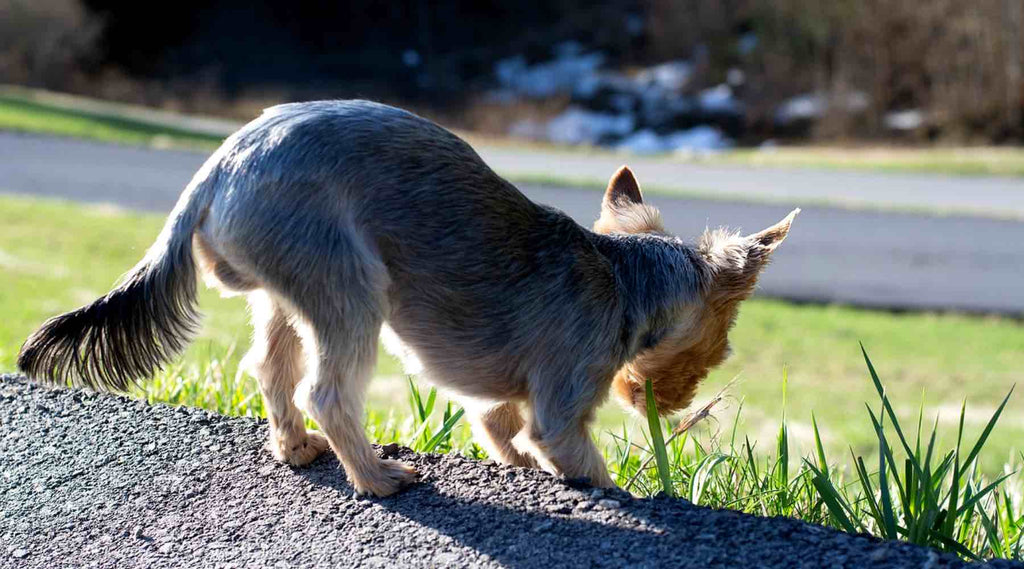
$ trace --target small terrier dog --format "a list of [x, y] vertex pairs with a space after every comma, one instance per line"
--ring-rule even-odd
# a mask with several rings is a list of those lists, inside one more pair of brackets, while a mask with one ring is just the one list
[[[415, 479], [415, 470], [399, 461], [379, 459], [362, 429], [363, 395], [377, 360], [378, 338], [405, 363], [408, 370], [454, 392], [464, 404], [479, 440], [493, 457], [513, 465], [537, 467], [604, 487], [613, 486], [601, 455], [589, 436], [588, 425], [610, 389], [630, 407], [645, 410], [645, 380], [651, 380], [659, 410], [666, 414], [687, 407], [699, 382], [728, 355], [727, 332], [773, 251], [785, 239], [797, 210], [772, 227], [747, 237], [721, 230], [706, 232], [694, 247], [665, 233], [658, 210], [645, 203], [634, 175], [624, 166], [611, 178], [592, 232], [580, 226], [562, 212], [534, 203], [491, 170], [465, 141], [436, 124], [400, 109], [365, 101], [325, 101], [275, 106], [228, 138], [193, 176], [153, 247], [110, 293], [89, 305], [51, 319], [27, 339], [18, 357], [19, 368], [35, 379], [122, 391], [178, 355], [198, 331], [197, 265], [209, 283], [227, 294], [246, 294], [251, 307], [255, 341], [244, 362], [259, 382], [270, 422], [270, 448], [277, 459], [301, 467], [331, 447], [358, 493], [387, 496]], [[323, 433], [305, 430], [301, 408], [318, 423]]]

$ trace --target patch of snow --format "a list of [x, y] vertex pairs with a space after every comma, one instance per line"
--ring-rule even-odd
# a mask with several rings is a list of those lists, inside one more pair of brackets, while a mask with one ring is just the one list
[[[823, 93], [819, 92], [799, 95], [791, 98], [782, 103], [775, 111], [774, 117], [776, 124], [787, 125], [799, 120], [815, 120], [821, 118], [830, 107], [828, 97]], [[867, 94], [861, 91], [856, 91], [846, 94], [842, 107], [848, 112], [856, 113], [864, 110], [870, 105], [870, 99]]]
[[625, 27], [628, 34], [632, 37], [637, 37], [642, 36], [646, 28], [644, 18], [638, 14], [631, 14], [626, 17], [626, 23]]
[[686, 87], [693, 75], [694, 65], [688, 61], [679, 60], [667, 62], [644, 69], [637, 77], [637, 82], [651, 86], [656, 86], [669, 91], [680, 91]]
[[730, 68], [727, 73], [727, 82], [730, 86], [737, 87], [745, 83], [746, 78], [745, 74], [741, 69], [737, 68]]
[[556, 59], [566, 59], [576, 57], [582, 55], [584, 52], [584, 48], [579, 42], [570, 40], [554, 45], [553, 50]]
[[665, 152], [668, 150], [665, 145], [665, 141], [651, 129], [645, 129], [636, 132], [628, 136], [615, 145], [616, 150], [638, 154], [653, 154]]
[[924, 116], [921, 110], [917, 109], [894, 111], [886, 114], [883, 118], [883, 123], [887, 128], [895, 130], [913, 130], [921, 127], [924, 123]]
[[583, 53], [580, 46], [571, 41], [556, 47], [556, 58], [550, 61], [529, 66], [523, 56], [519, 55], [498, 61], [495, 65], [494, 72], [501, 85], [522, 95], [535, 98], [544, 98], [563, 93], [570, 93], [579, 82], [595, 73], [605, 60], [605, 56], [600, 53]]
[[506, 105], [510, 105], [514, 103], [519, 99], [515, 92], [510, 89], [493, 89], [486, 92], [483, 96], [483, 100], [488, 103], [494, 103]]
[[640, 111], [645, 123], [655, 125], [663, 124], [683, 115], [692, 114], [696, 109], [695, 105], [690, 98], [669, 93], [662, 89], [652, 86], [641, 92]]
[[590, 99], [597, 95], [599, 91], [604, 90], [631, 93], [637, 91], [637, 86], [630, 78], [620, 73], [614, 72], [600, 72], [583, 77], [575, 86], [573, 90], [573, 96], [583, 99]]
[[823, 116], [828, 106], [827, 98], [822, 94], [818, 93], [812, 94], [804, 94], [793, 97], [782, 103], [776, 110], [774, 116], [776, 124], [787, 125], [799, 120], [810, 120], [817, 119]]
[[535, 140], [546, 140], [548, 130], [546, 125], [533, 119], [522, 119], [512, 124], [509, 128], [509, 134], [514, 137]]
[[727, 84], [720, 84], [718, 86], [701, 91], [698, 95], [698, 101], [700, 106], [704, 111], [722, 113], [739, 113], [739, 102], [734, 98], [732, 88]]
[[665, 135], [659, 135], [650, 129], [645, 129], [628, 136], [614, 146], [617, 150], [640, 154], [650, 154], [670, 152], [696, 154], [702, 154], [724, 150], [732, 147], [733, 143], [719, 129], [708, 126], [699, 126], [688, 130], [678, 131]]
[[738, 50], [741, 55], [748, 55], [754, 51], [757, 47], [759, 42], [758, 37], [755, 32], [747, 32], [740, 37], [737, 46]]
[[402, 60], [405, 65], [409, 67], [417, 67], [421, 62], [421, 56], [416, 50], [412, 49], [406, 49], [402, 54]]
[[845, 106], [847, 111], [856, 112], [864, 111], [870, 104], [870, 98], [864, 91], [856, 91], [855, 92], [849, 93], [846, 98], [846, 104]]
[[550, 121], [547, 126], [547, 139], [555, 143], [570, 144], [595, 144], [608, 137], [622, 137], [634, 130], [635, 122], [634, 116], [628, 114], [622, 115], [589, 111], [576, 107], [571, 107], [564, 112]]
[[733, 147], [733, 141], [724, 135], [722, 131], [714, 127], [704, 125], [669, 134], [665, 138], [668, 149], [675, 152], [685, 151], [694, 152], [715, 152]]

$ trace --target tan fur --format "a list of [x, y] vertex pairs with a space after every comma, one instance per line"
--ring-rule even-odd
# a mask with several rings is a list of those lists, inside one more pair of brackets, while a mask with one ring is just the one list
[[308, 464], [328, 448], [328, 441], [322, 434], [306, 430], [302, 414], [293, 402], [294, 392], [304, 373], [304, 356], [299, 338], [290, 324], [287, 312], [264, 291], [256, 291], [248, 294], [254, 330], [253, 346], [242, 362], [258, 380], [270, 426], [270, 450], [277, 459], [296, 466], [302, 466]]
[[613, 390], [620, 400], [642, 413], [646, 409], [645, 380], [650, 379], [659, 413], [669, 414], [686, 408], [691, 402], [699, 383], [706, 377], [710, 370], [724, 362], [730, 353], [727, 336], [737, 314], [738, 302], [711, 299], [701, 311], [693, 316], [693, 320], [680, 326], [680, 332], [670, 335], [652, 349], [638, 356], [619, 371], [613, 381]]
[[523, 430], [525, 423], [517, 405], [511, 401], [494, 405], [466, 404], [467, 413], [479, 442], [489, 455], [506, 464], [537, 469], [538, 463], [529, 453], [520, 451], [512, 440]]
[[[410, 466], [399, 461], [379, 459], [370, 445], [363, 428], [362, 414], [365, 386], [371, 377], [377, 358], [377, 345], [381, 327], [378, 314], [362, 328], [372, 330], [371, 334], [334, 338], [324, 331], [332, 331], [326, 324], [309, 322], [296, 317], [295, 326], [307, 356], [307, 374], [297, 387], [295, 400], [324, 431], [332, 449], [342, 464], [350, 481], [359, 494], [371, 494], [381, 497], [390, 495], [416, 480], [418, 473]], [[381, 272], [376, 278], [384, 278]]]
[[643, 414], [646, 409], [645, 381], [650, 379], [659, 413], [670, 414], [688, 407], [699, 384], [713, 368], [723, 363], [730, 353], [728, 333], [735, 321], [740, 303], [752, 294], [759, 274], [768, 264], [771, 254], [786, 237], [795, 216], [800, 212], [798, 208], [776, 225], [748, 237], [723, 229], [707, 230], [700, 239], [697, 249], [713, 270], [713, 280], [701, 307], [680, 314], [673, 331], [653, 348], [639, 355], [619, 370], [613, 381], [612, 390], [623, 403]]
[[[314, 324], [295, 317], [293, 312], [261, 290], [249, 294], [256, 334], [252, 355], [254, 374], [259, 378], [271, 424], [271, 448], [277, 459], [298, 465], [308, 463], [330, 445], [341, 460], [357, 492], [387, 496], [415, 479], [415, 471], [400, 462], [378, 459], [370, 449], [360, 425], [362, 384], [368, 380], [376, 357], [376, 343], [371, 336], [327, 343], [316, 335]], [[659, 412], [670, 413], [689, 406], [699, 382], [728, 356], [727, 334], [736, 317], [739, 302], [751, 294], [757, 275], [789, 227], [780, 225], [748, 238], [720, 230], [705, 233], [697, 249], [714, 270], [714, 282], [701, 305], [680, 310], [672, 331], [655, 346], [628, 362], [612, 379], [612, 391], [627, 404], [639, 410], [645, 409], [644, 379], [651, 379]], [[465, 400], [465, 408], [481, 443], [491, 456], [505, 463], [525, 467], [542, 467], [556, 474], [589, 479], [595, 486], [613, 487], [602, 456], [586, 431], [592, 409], [557, 437], [545, 436], [535, 418], [524, 419], [515, 401], [491, 403]], [[610, 181], [595, 230], [604, 233], [656, 233], [664, 231], [659, 211], [645, 204], [638, 184], [629, 169], [623, 166]], [[197, 241], [201, 264], [223, 290], [250, 284], [199, 237]], [[414, 369], [423, 366], [386, 325], [383, 329], [386, 346]], [[294, 399], [324, 430], [327, 436], [305, 431]], [[383, 324], [376, 320], [363, 327], [380, 330]], [[323, 365], [334, 372], [323, 373]], [[339, 354], [323, 348], [332, 346]]]
[[218, 289], [223, 297], [229, 297], [258, 288], [259, 283], [235, 271], [220, 254], [216, 252], [212, 246], [201, 233], [197, 233], [192, 236], [195, 250], [195, 259], [201, 270], [201, 274], [205, 283], [208, 287]]

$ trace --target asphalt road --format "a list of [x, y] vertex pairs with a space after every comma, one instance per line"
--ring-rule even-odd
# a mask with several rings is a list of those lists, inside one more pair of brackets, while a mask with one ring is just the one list
[[922, 173], [895, 173], [852, 170], [804, 169], [710, 165], [645, 157], [618, 156], [605, 153], [543, 152], [504, 146], [486, 146], [478, 149], [482, 157], [499, 173], [514, 172], [520, 175], [557, 176], [565, 179], [601, 182], [625, 160], [641, 178], [641, 183], [654, 187], [689, 190], [701, 194], [738, 197], [774, 202], [834, 203], [858, 206], [881, 206], [892, 209], [926, 209], [957, 213], [966, 212], [1024, 220], [1024, 179], [1008, 177], [956, 176]]
[[[457, 456], [418, 455], [395, 446], [380, 451], [415, 464], [421, 475], [421, 483], [386, 499], [357, 499], [332, 455], [321, 457], [308, 468], [294, 469], [274, 462], [263, 446], [268, 431], [265, 421], [217, 416], [201, 410], [176, 408], [76, 390], [50, 390], [11, 376], [0, 376], [0, 567], [49, 568], [58, 567], [516, 567], [667, 567], [862, 568], [926, 567], [936, 569], [968, 566], [957, 558], [917, 546], [851, 535], [784, 518], [766, 518], [696, 507], [677, 499], [636, 499], [621, 491], [597, 491], [538, 472], [471, 461]], [[1022, 567], [1008, 562], [992, 562], [989, 567]]]
[[[986, 210], [1007, 202], [1006, 211], [1024, 213], [1024, 188], [1019, 180], [828, 172], [766, 171], [739, 168], [694, 170], [686, 165], [653, 165], [641, 162], [635, 166], [640, 182], [672, 175], [668, 168], [680, 168], [676, 178], [692, 176], [696, 188], [721, 178], [724, 185], [736, 190], [738, 183], [777, 188], [790, 178], [794, 187], [805, 188], [788, 202], [775, 205], [737, 201], [684, 199], [652, 194], [648, 200], [661, 208], [669, 229], [684, 237], [695, 238], [705, 227], [723, 225], [756, 231], [779, 220], [793, 207], [803, 207], [790, 235], [762, 279], [758, 294], [799, 301], [844, 303], [878, 308], [955, 310], [1024, 315], [1024, 221], [965, 215], [936, 216], [815, 206], [800, 202], [814, 186], [833, 184], [839, 191], [887, 203], [884, 196], [913, 195], [925, 201], [929, 181], [935, 182], [934, 200], [917, 205], [941, 205], [959, 195]], [[204, 159], [204, 154], [102, 144], [89, 141], [0, 133], [0, 191], [118, 204], [124, 207], [166, 212]], [[573, 188], [523, 186], [524, 192], [535, 200], [561, 208], [587, 226], [597, 217], [600, 197], [595, 191]], [[582, 168], [575, 157], [559, 156], [556, 161]], [[565, 173], [555, 163], [550, 173]], [[508, 156], [491, 157], [498, 162], [509, 160]], [[814, 198], [815, 202], [828, 195], [827, 190]], [[916, 190], [904, 192], [908, 183]]]

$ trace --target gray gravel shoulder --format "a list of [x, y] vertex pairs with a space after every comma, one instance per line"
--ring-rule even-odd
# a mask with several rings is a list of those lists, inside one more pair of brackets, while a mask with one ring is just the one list
[[[843, 533], [784, 518], [765, 518], [693, 506], [679, 499], [636, 499], [621, 491], [597, 491], [539, 472], [474, 461], [459, 456], [419, 455], [393, 445], [378, 450], [416, 465], [422, 482], [396, 496], [383, 499], [357, 499], [333, 456], [324, 456], [303, 470], [277, 464], [263, 448], [267, 427], [265, 421], [223, 417], [197, 409], [177, 408], [77, 390], [44, 388], [15, 376], [0, 376], [0, 567], [278, 567], [377, 566], [582, 567], [605, 566], [666, 567], [746, 566], [751, 567], [964, 567], [962, 560], [924, 548]], [[1022, 566], [995, 561], [990, 567]]]

